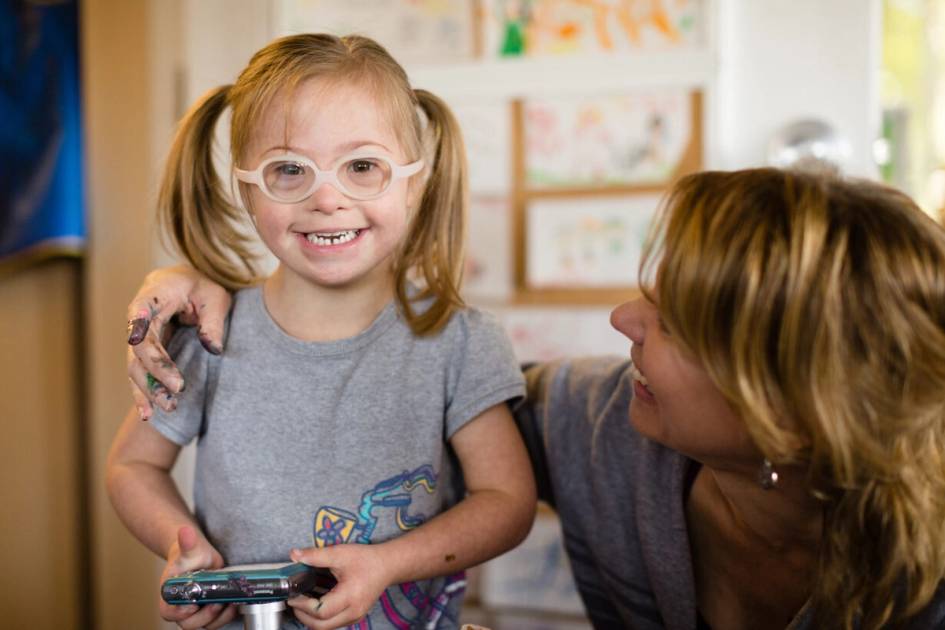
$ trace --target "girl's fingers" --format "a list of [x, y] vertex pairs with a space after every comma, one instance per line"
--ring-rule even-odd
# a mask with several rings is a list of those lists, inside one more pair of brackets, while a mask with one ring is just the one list
[[300, 596], [287, 600], [287, 604], [294, 609], [297, 618], [309, 628], [323, 629], [337, 628], [347, 626], [358, 619], [352, 616], [350, 607], [344, 602], [344, 598], [329, 593], [319, 599]]
[[185, 630], [197, 630], [205, 627], [212, 622], [223, 612], [224, 604], [210, 604], [202, 607], [193, 615], [177, 622], [180, 627]]
[[234, 604], [228, 604], [215, 620], [205, 626], [207, 630], [217, 630], [235, 619], [238, 613], [238, 607]]

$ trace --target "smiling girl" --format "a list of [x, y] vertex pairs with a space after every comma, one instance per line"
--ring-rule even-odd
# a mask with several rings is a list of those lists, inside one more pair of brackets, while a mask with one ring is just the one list
[[[309, 628], [364, 627], [456, 627], [465, 583], [462, 570], [505, 551], [523, 539], [534, 515], [535, 492], [524, 446], [505, 403], [524, 394], [523, 378], [502, 330], [492, 317], [464, 306], [458, 296], [466, 199], [465, 159], [458, 127], [446, 106], [430, 93], [410, 88], [404, 71], [378, 44], [366, 38], [301, 35], [276, 40], [256, 54], [234, 84], [212, 90], [182, 121], [166, 170], [160, 201], [161, 214], [176, 245], [196, 269], [236, 292], [227, 323], [227, 353], [210, 355], [200, 348], [207, 335], [182, 329], [169, 345], [184, 380], [162, 383], [141, 370], [134, 380], [163, 396], [165, 407], [144, 424], [132, 409], [114, 442], [108, 464], [108, 489], [116, 509], [133, 534], [167, 561], [165, 576], [200, 568], [294, 560], [330, 568], [339, 584], [320, 600], [304, 597], [291, 600], [297, 621]], [[252, 263], [248, 239], [235, 226], [242, 210], [229, 200], [212, 163], [213, 126], [226, 108], [231, 108], [231, 154], [240, 197], [262, 242], [280, 263], [272, 275], [261, 279]], [[161, 605], [162, 615], [185, 628], [219, 628], [233, 619], [233, 608]], [[182, 445], [197, 439], [195, 513], [190, 513], [168, 474]], [[151, 318], [153, 303], [139, 317]]]

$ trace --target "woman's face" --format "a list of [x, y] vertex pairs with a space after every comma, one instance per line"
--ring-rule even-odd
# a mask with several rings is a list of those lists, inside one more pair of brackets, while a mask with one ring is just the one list
[[760, 456], [737, 413], [714, 384], [701, 364], [678, 344], [663, 326], [656, 306], [644, 298], [639, 298], [616, 307], [611, 315], [611, 324], [632, 342], [630, 353], [633, 362], [634, 394], [629, 411], [631, 423], [642, 435], [706, 464], [718, 467], [740, 466], [756, 467]]

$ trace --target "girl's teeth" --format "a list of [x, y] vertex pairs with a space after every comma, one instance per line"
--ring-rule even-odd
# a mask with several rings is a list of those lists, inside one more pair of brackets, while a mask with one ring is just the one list
[[306, 236], [307, 240], [315, 245], [326, 246], [343, 243], [353, 240], [358, 234], [360, 230], [349, 230], [329, 233], [311, 233]]

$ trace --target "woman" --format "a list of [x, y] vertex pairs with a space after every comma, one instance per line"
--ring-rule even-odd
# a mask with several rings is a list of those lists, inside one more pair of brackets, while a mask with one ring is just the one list
[[[945, 233], [902, 194], [879, 185], [769, 169], [692, 174], [673, 187], [645, 252], [641, 278], [655, 278], [644, 297], [616, 308], [611, 323], [631, 340], [631, 361], [590, 358], [528, 368], [529, 398], [516, 415], [529, 447], [541, 495], [559, 511], [573, 571], [593, 623], [600, 628], [945, 628]], [[219, 312], [226, 307], [193, 273], [179, 270], [151, 276], [131, 309], [157, 297], [167, 314], [189, 301]], [[130, 369], [173, 381], [167, 368], [149, 360]], [[157, 332], [137, 355], [154, 359]], [[131, 323], [140, 339], [146, 322]]]

